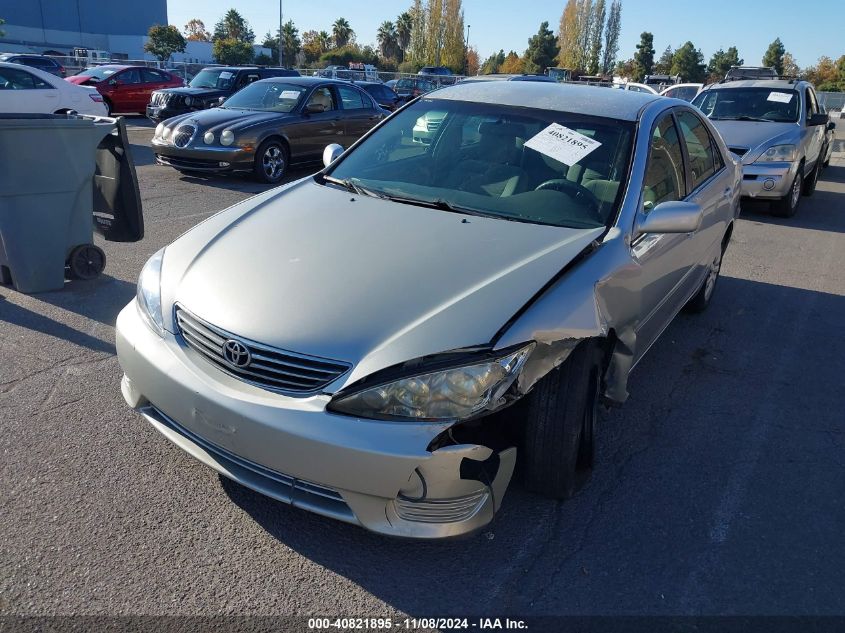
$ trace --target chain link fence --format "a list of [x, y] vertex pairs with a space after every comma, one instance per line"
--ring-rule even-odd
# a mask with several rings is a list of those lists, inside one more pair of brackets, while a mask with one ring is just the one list
[[841, 111], [845, 110], [845, 93], [841, 92], [818, 92], [817, 95], [820, 103], [825, 107], [828, 112], [836, 110]]

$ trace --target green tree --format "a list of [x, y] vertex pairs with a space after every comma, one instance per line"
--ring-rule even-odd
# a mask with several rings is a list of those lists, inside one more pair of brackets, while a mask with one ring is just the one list
[[292, 20], [288, 20], [283, 26], [281, 34], [282, 40], [283, 63], [289, 67], [294, 67], [297, 55], [301, 48], [301, 42], [298, 29], [295, 26]]
[[786, 52], [783, 44], [779, 37], [771, 43], [763, 57], [762, 62], [763, 66], [774, 68], [779, 75], [782, 75], [784, 70], [783, 59]]
[[199, 19], [195, 18], [188, 21], [185, 25], [183, 31], [187, 41], [200, 41], [207, 42], [211, 41], [211, 36], [208, 32], [203, 21]]
[[254, 49], [250, 43], [231, 38], [215, 39], [213, 46], [213, 55], [216, 62], [221, 64], [230, 65], [243, 65], [252, 63], [254, 59]]
[[392, 21], [386, 20], [380, 26], [377, 32], [377, 38], [379, 53], [385, 59], [390, 59], [398, 56], [398, 52], [399, 48], [398, 44], [396, 28]]
[[594, 75], [598, 74], [601, 69], [601, 52], [603, 44], [603, 34], [605, 25], [606, 13], [606, 7], [605, 0], [597, 0], [594, 5], [590, 37], [590, 50], [587, 68], [589, 74]]
[[504, 64], [506, 57], [504, 51], [500, 50], [499, 52], [493, 54], [482, 64], [479, 72], [482, 74], [494, 74], [499, 72], [500, 67]]
[[184, 52], [186, 47], [186, 40], [180, 32], [177, 27], [170, 25], [165, 26], [161, 25], [153, 25], [148, 32], [148, 40], [144, 45], [144, 50], [153, 55], [161, 61], [166, 61], [171, 57], [174, 52]]
[[427, 64], [440, 65], [444, 42], [446, 22], [444, 16], [444, 10], [443, 0], [428, 0], [427, 4], [426, 39], [426, 49], [425, 60]]
[[554, 61], [560, 52], [557, 43], [557, 39], [555, 35], [549, 28], [549, 22], [543, 21], [537, 33], [528, 40], [528, 47], [523, 57], [524, 63], [524, 71], [530, 73], [542, 73], [547, 67], [554, 66]]
[[456, 73], [463, 73], [466, 61], [466, 48], [462, 0], [445, 0], [443, 10], [443, 45], [441, 59], [441, 63]]
[[408, 52], [409, 59], [417, 66], [423, 66], [426, 62], [426, 50], [427, 52], [425, 9], [421, 0], [414, 0], [414, 3], [409, 11], [412, 21], [411, 39]]
[[701, 83], [706, 77], [706, 66], [704, 62], [704, 57], [700, 50], [695, 48], [692, 42], [688, 41], [675, 51], [671, 68], [670, 74], [680, 76], [683, 81]]
[[709, 62], [707, 67], [707, 71], [709, 75], [709, 81], [714, 82], [723, 79], [732, 66], [740, 66], [744, 64], [744, 60], [740, 58], [736, 47], [731, 47], [726, 51], [720, 49], [714, 53]]
[[640, 42], [636, 47], [637, 50], [634, 55], [634, 76], [633, 78], [635, 82], [641, 82], [646, 75], [652, 74], [653, 71], [655, 51], [653, 47], [653, 34], [649, 32], [642, 32]]
[[565, 6], [559, 22], [558, 41], [559, 52], [558, 61], [559, 66], [572, 70], [583, 70], [578, 67], [580, 54], [579, 46], [580, 38], [580, 34], [578, 20], [578, 0], [568, 0]]
[[399, 47], [401, 59], [403, 62], [410, 46], [413, 28], [413, 20], [410, 12], [406, 11], [399, 15], [396, 20], [395, 27], [398, 47]]
[[613, 0], [610, 10], [605, 31], [605, 37], [604, 50], [602, 55], [601, 68], [602, 74], [610, 74], [616, 63], [616, 57], [619, 47], [619, 40], [621, 29], [621, 13], [622, 7], [621, 0]]
[[354, 38], [354, 32], [349, 22], [345, 18], [341, 17], [332, 24], [332, 29], [334, 44], [336, 48], [343, 48], [352, 42]]
[[255, 36], [247, 21], [246, 21], [235, 8], [229, 10], [219, 22], [215, 26], [214, 33], [211, 40], [216, 41], [222, 39], [230, 39], [245, 43], [252, 44], [255, 40]]
[[655, 64], [653, 69], [655, 74], [670, 74], [675, 52], [671, 45], [667, 47]]

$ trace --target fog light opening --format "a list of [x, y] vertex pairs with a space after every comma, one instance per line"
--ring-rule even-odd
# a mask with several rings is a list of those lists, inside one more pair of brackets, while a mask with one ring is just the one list
[[763, 186], [764, 190], [768, 191], [772, 190], [775, 186], [775, 182], [773, 179], [769, 178], [764, 181]]

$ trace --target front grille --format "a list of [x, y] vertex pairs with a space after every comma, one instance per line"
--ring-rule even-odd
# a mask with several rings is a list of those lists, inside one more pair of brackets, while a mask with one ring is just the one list
[[154, 92], [152, 95], [151, 104], [157, 106], [164, 106], [168, 104], [170, 95], [167, 93], [158, 92]]
[[428, 119], [426, 125], [428, 131], [437, 131], [442, 123], [442, 119]]
[[[289, 352], [244, 339], [210, 324], [177, 305], [175, 312], [178, 329], [187, 345], [223, 371], [244, 381], [262, 388], [291, 395], [310, 395], [316, 393], [349, 371], [351, 366], [346, 363]], [[249, 353], [249, 362], [243, 366], [235, 366], [224, 358], [224, 344], [233, 340], [245, 346]]]
[[742, 156], [746, 154], [749, 150], [749, 148], [735, 147], [729, 147], [729, 150], [733, 153], [739, 156]]
[[428, 499], [420, 501], [411, 500], [400, 497], [394, 501], [394, 506], [399, 517], [408, 521], [428, 523], [449, 523], [467, 520], [474, 515], [487, 499], [488, 493], [482, 490], [465, 496], [451, 499]]
[[183, 148], [189, 145], [195, 134], [197, 129], [195, 125], [189, 124], [179, 125], [173, 136], [173, 142], [176, 147]]

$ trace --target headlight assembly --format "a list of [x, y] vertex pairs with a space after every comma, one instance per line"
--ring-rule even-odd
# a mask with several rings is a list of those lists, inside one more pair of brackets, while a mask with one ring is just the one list
[[136, 295], [139, 310], [142, 316], [152, 330], [160, 336], [164, 336], [164, 325], [162, 313], [160, 290], [161, 267], [164, 253], [164, 248], [153, 255], [144, 266], [139, 277]]
[[162, 137], [162, 135], [164, 128], [164, 123], [160, 123], [156, 126], [154, 134], [155, 137]]
[[221, 133], [220, 140], [221, 144], [225, 146], [232, 145], [235, 139], [234, 134], [231, 130], [225, 130]]
[[504, 355], [457, 366], [438, 369], [370, 387], [349, 394], [339, 393], [327, 408], [331, 411], [364, 418], [434, 422], [462, 420], [486, 410], [493, 410], [504, 404], [502, 397], [517, 377], [535, 344], [531, 343], [516, 350], [510, 350]]
[[166, 126], [162, 129], [160, 138], [163, 140], [167, 140], [170, 134], [170, 129]]
[[797, 152], [796, 146], [791, 144], [785, 144], [783, 145], [777, 145], [769, 147], [755, 162], [758, 163], [785, 162], [792, 162], [796, 160]]
[[193, 98], [190, 96], [186, 96], [184, 101], [186, 106], [191, 106], [194, 102]]
[[215, 139], [213, 132], [209, 131], [204, 134], [203, 139], [206, 145], [207, 144], [213, 144]]

